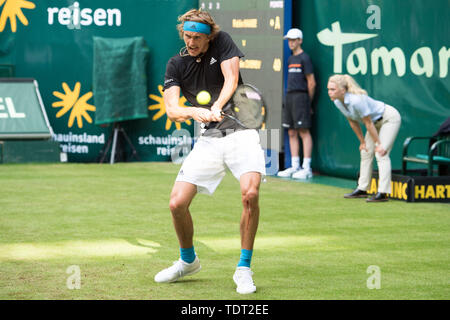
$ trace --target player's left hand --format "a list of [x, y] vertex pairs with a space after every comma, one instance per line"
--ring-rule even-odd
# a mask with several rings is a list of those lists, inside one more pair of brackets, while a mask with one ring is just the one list
[[214, 103], [211, 107], [211, 111], [213, 116], [212, 117], [212, 121], [220, 122], [223, 118], [223, 116], [221, 114], [221, 108], [220, 108]]

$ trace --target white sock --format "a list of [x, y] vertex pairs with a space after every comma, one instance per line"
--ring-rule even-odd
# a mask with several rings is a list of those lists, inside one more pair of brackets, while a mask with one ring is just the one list
[[294, 169], [298, 169], [300, 166], [300, 158], [298, 157], [291, 157], [291, 164]]
[[303, 161], [303, 169], [309, 169], [307, 170], [311, 169], [311, 158], [304, 158]]

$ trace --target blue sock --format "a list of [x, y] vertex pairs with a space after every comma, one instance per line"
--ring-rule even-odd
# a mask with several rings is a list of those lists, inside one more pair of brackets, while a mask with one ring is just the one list
[[240, 259], [237, 266], [240, 267], [246, 267], [250, 268], [251, 261], [253, 250], [251, 250], [241, 249], [241, 252]]
[[184, 262], [188, 263], [192, 263], [195, 259], [196, 255], [193, 247], [190, 248], [180, 248], [180, 252], [181, 258]]

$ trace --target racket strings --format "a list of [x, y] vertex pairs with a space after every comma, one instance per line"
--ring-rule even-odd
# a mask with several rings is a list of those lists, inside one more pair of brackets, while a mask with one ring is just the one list
[[248, 85], [240, 85], [236, 91], [233, 97], [233, 116], [237, 118], [245, 127], [253, 129], [258, 129], [262, 127], [264, 122], [265, 110], [262, 97], [258, 91]]

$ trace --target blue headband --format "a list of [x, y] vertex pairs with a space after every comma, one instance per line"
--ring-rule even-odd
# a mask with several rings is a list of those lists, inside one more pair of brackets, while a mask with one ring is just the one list
[[184, 21], [183, 30], [186, 31], [196, 32], [203, 33], [209, 35], [211, 32], [211, 27], [208, 25], [203, 23], [191, 21], [186, 21], [185, 23]]

